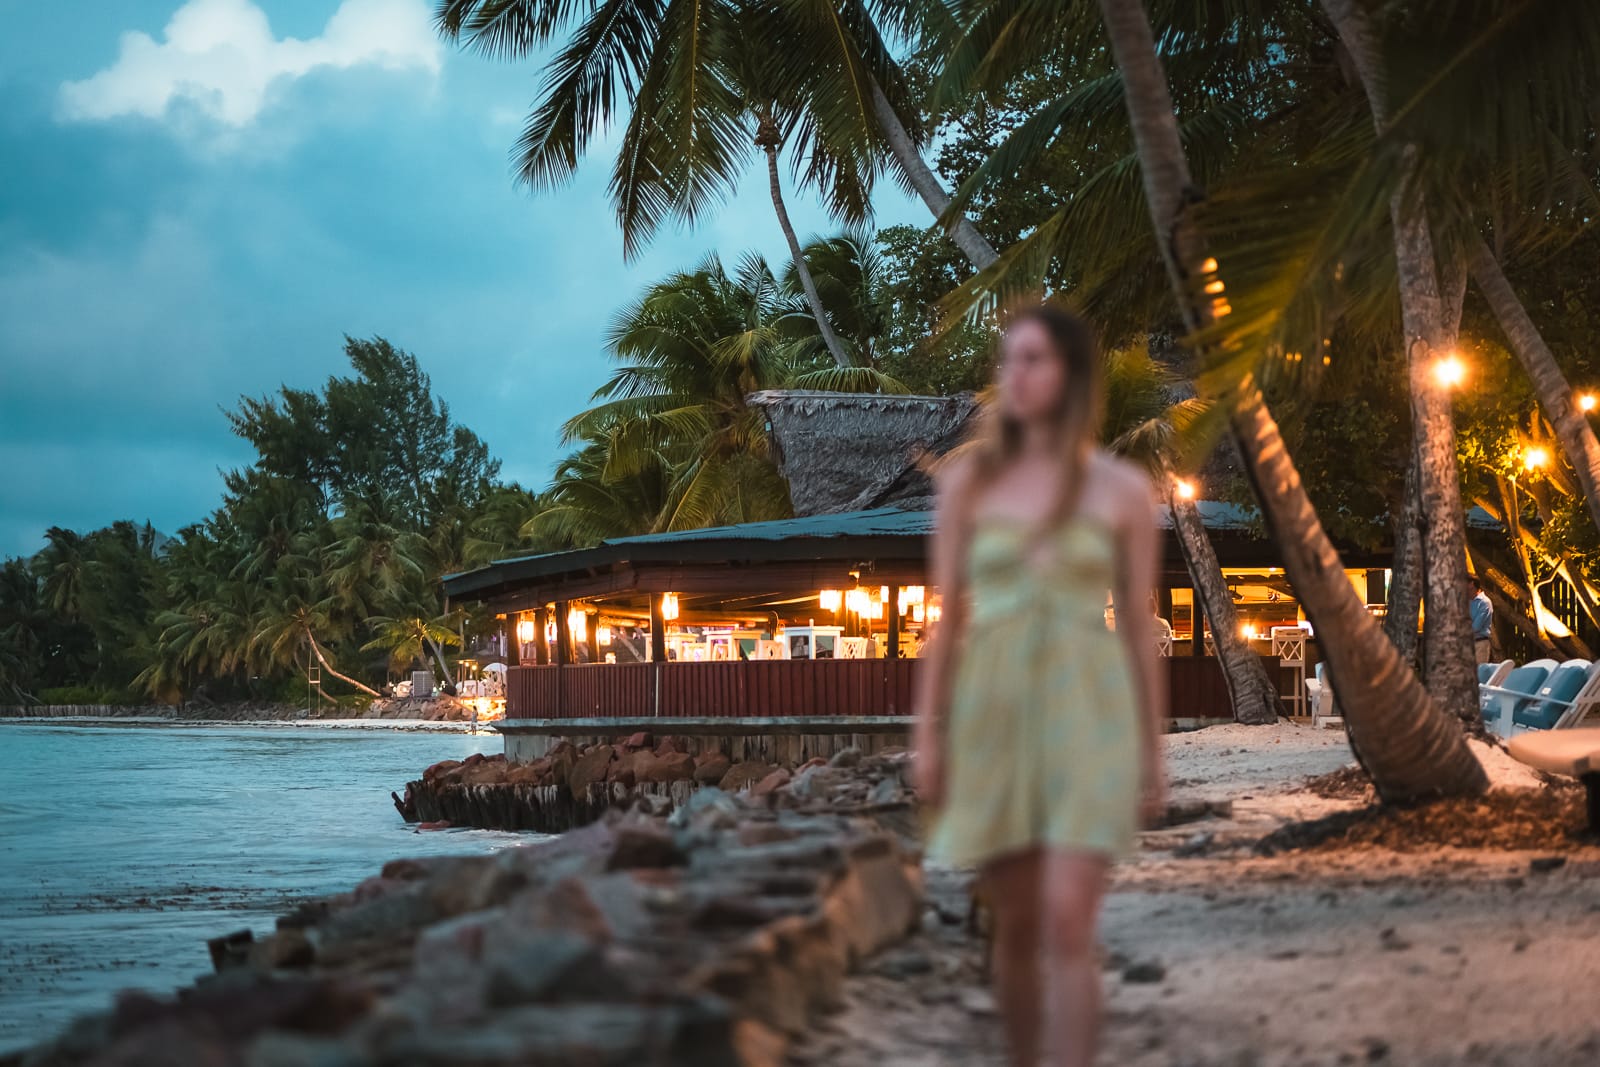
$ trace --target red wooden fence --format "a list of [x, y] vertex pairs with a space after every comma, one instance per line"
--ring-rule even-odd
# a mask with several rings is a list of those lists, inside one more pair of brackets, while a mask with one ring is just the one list
[[[912, 715], [912, 685], [918, 659], [825, 659], [686, 663], [601, 664], [519, 667], [508, 670], [507, 718], [564, 718], [598, 716], [671, 716]], [[1218, 660], [1210, 657], [1172, 657], [1163, 660], [1169, 672], [1172, 716], [1188, 718], [1232, 718], [1232, 710]], [[1297, 679], [1274, 659], [1266, 658], [1264, 664], [1286, 694]]]

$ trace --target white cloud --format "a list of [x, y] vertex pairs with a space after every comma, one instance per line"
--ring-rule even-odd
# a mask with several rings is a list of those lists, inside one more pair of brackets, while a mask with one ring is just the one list
[[266, 107], [274, 86], [318, 70], [369, 66], [392, 70], [439, 71], [441, 49], [429, 19], [427, 0], [343, 0], [319, 36], [307, 40], [275, 37], [265, 13], [250, 0], [189, 0], [170, 18], [160, 43], [141, 31], [124, 33], [116, 62], [85, 80], [65, 83], [60, 90], [61, 115], [68, 120], [88, 121], [130, 116], [165, 119], [175, 104], [185, 105], [219, 124], [237, 129], [250, 125]]

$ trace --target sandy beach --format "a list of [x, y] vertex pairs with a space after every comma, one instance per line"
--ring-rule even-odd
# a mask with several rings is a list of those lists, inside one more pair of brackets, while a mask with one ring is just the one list
[[[1122, 1067], [1307, 1067], [1362, 1063], [1528, 1067], [1600, 1062], [1600, 1017], [1593, 1009], [1593, 987], [1600, 974], [1600, 848], [1570, 846], [1557, 851], [1454, 849], [1404, 850], [1332, 843], [1310, 850], [1260, 857], [1247, 844], [1287, 822], [1361, 807], [1363, 797], [1326, 797], [1304, 788], [1305, 778], [1338, 770], [1352, 759], [1342, 734], [1283, 724], [1270, 728], [1222, 727], [1168, 738], [1173, 799], [1233, 800], [1234, 814], [1146, 835], [1139, 854], [1117, 870], [1101, 923], [1108, 1024], [1100, 1063]], [[930, 904], [921, 934], [851, 979], [842, 1011], [823, 1020], [794, 1061], [848, 1067], [1004, 1064], [995, 1005], [983, 982], [983, 943], [967, 927], [969, 872], [930, 869]], [[1499, 789], [1538, 788], [1538, 779], [1497, 752], [1486, 761]]]

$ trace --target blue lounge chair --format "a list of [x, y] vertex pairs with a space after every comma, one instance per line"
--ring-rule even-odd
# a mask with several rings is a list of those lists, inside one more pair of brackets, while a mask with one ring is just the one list
[[1500, 734], [1506, 737], [1532, 730], [1564, 729], [1579, 725], [1596, 703], [1600, 703], [1600, 670], [1586, 661], [1574, 661], [1563, 665], [1551, 674], [1545, 685], [1540, 688], [1535, 699], [1513, 708], [1508, 728]]
[[1553, 661], [1547, 661], [1549, 666], [1533, 663], [1509, 671], [1499, 686], [1480, 685], [1480, 708], [1487, 726], [1501, 736], [1509, 736], [1516, 710], [1535, 699], [1541, 687], [1545, 686], [1555, 665]]

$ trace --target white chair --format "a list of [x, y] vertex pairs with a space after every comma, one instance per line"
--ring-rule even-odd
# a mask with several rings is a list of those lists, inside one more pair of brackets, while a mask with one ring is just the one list
[[1320, 662], [1315, 666], [1314, 675], [1305, 679], [1305, 686], [1313, 730], [1331, 724], [1343, 724], [1342, 716], [1338, 712], [1333, 690], [1325, 672], [1325, 662]]
[[1173, 635], [1169, 632], [1158, 633], [1156, 640], [1156, 649], [1159, 657], [1171, 657], [1173, 653]]

